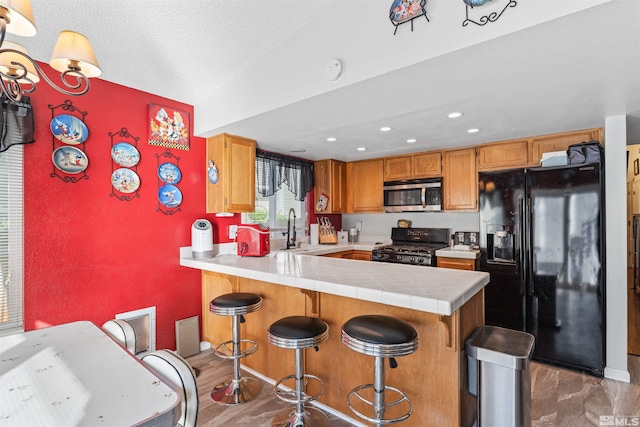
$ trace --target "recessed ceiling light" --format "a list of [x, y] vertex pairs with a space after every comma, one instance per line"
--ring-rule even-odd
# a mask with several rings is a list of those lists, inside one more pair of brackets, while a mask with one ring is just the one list
[[383, 127], [382, 128], [381, 126], [380, 131], [385, 132], [389, 131], [393, 128], [386, 126]]
[[411, 139], [407, 139], [406, 142], [409, 143], [414, 143], [418, 140], [412, 138]]
[[468, 129], [467, 132], [470, 133], [476, 133], [480, 131], [480, 129], [476, 128], [470, 128], [472, 129]]
[[306, 152], [306, 149], [291, 149], [288, 151], [295, 153], [299, 153]]
[[458, 112], [453, 112], [449, 114], [448, 113], [448, 118], [458, 118], [462, 116], [462, 113]]
[[330, 142], [334, 142], [337, 141], [337, 138], [333, 137], [328, 137], [326, 140]]
[[364, 147], [360, 147], [356, 149], [359, 151], [364, 151], [367, 149]]

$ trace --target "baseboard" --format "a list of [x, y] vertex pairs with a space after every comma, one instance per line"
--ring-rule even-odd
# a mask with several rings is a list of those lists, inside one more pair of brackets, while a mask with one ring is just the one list
[[615, 380], [627, 383], [630, 383], [630, 374], [628, 370], [622, 370], [605, 367], [604, 373], [604, 377], [606, 378]]

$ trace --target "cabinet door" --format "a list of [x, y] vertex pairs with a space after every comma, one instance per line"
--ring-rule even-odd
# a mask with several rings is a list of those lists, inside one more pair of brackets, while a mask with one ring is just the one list
[[353, 255], [352, 253], [351, 259], [358, 260], [370, 261], [372, 252], [371, 251], [359, 250], [353, 250]]
[[384, 181], [392, 181], [403, 180], [412, 178], [412, 156], [404, 156], [400, 157], [393, 157], [384, 159]]
[[509, 141], [481, 146], [477, 148], [478, 156], [478, 170], [490, 170], [514, 168], [523, 168], [528, 165], [529, 145], [529, 140], [520, 140], [516, 141]]
[[442, 268], [449, 268], [454, 269], [474, 271], [476, 262], [474, 259], [447, 258], [439, 257], [437, 260], [437, 267]]
[[539, 165], [543, 153], [547, 152], [562, 151], [566, 151], [570, 145], [584, 142], [597, 141], [602, 143], [602, 129], [597, 128], [593, 129], [555, 134], [532, 138], [530, 161], [531, 165]]
[[353, 213], [364, 212], [383, 212], [383, 159], [374, 159], [349, 163], [349, 197], [350, 207], [349, 211]]
[[413, 178], [423, 178], [438, 177], [442, 175], [442, 156], [440, 151], [435, 152], [431, 152], [414, 155], [412, 161], [412, 174]]
[[345, 162], [330, 159], [326, 159], [314, 162], [315, 188], [315, 198], [317, 202], [323, 193], [329, 198], [327, 208], [321, 213], [343, 213], [346, 208], [346, 166]]
[[443, 193], [444, 197], [444, 211], [459, 210], [465, 211], [477, 210], [477, 197], [478, 193], [477, 184], [477, 177], [475, 153], [475, 148], [462, 149], [446, 151], [443, 153], [444, 161]]
[[213, 161], [218, 171], [219, 178], [217, 184], [212, 184], [207, 180], [206, 186], [207, 190], [206, 205], [206, 213], [231, 212], [253, 212], [255, 205], [255, 156], [256, 144], [254, 140], [226, 134], [221, 134], [207, 139], [207, 168], [209, 160]]

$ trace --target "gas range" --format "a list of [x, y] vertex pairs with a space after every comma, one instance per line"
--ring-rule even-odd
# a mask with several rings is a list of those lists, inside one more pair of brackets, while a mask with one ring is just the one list
[[439, 249], [448, 247], [449, 229], [423, 228], [392, 228], [392, 238], [393, 244], [379, 247], [373, 250], [371, 260], [376, 261], [417, 265], [436, 266], [437, 262], [435, 252]]

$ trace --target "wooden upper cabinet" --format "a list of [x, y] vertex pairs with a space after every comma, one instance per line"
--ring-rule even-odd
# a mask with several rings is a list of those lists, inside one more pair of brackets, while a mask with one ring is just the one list
[[351, 162], [347, 164], [347, 178], [349, 191], [348, 198], [348, 213], [370, 212], [375, 213], [383, 212], [383, 159], [374, 159], [361, 161]]
[[597, 141], [602, 144], [602, 128], [591, 129], [562, 133], [554, 134], [536, 137], [532, 139], [530, 159], [530, 165], [539, 165], [543, 153], [547, 152], [562, 151], [566, 151], [570, 145], [584, 142]]
[[424, 178], [438, 177], [442, 175], [441, 158], [441, 151], [436, 151], [404, 156], [384, 158], [384, 182], [393, 181]]
[[479, 171], [488, 170], [506, 169], [511, 168], [523, 168], [529, 165], [528, 157], [530, 152], [529, 147], [530, 140], [515, 140], [489, 144], [477, 147], [477, 165]]
[[393, 181], [411, 179], [412, 177], [412, 156], [404, 156], [400, 157], [392, 157], [384, 159], [384, 181]]
[[341, 161], [330, 159], [316, 161], [314, 164], [315, 186], [315, 202], [317, 202], [323, 192], [328, 198], [328, 204], [326, 209], [321, 213], [342, 213], [346, 211], [346, 195], [347, 191], [346, 170], [346, 163]]
[[440, 151], [429, 152], [413, 155], [412, 164], [412, 172], [413, 178], [423, 178], [440, 177], [442, 174], [442, 155]]
[[477, 198], [478, 194], [477, 183], [476, 156], [476, 152], [475, 148], [464, 148], [466, 149], [449, 150], [443, 152], [443, 187], [444, 211], [460, 210], [465, 211], [477, 210]]
[[206, 187], [206, 213], [231, 212], [253, 212], [255, 208], [255, 175], [256, 141], [242, 137], [226, 134], [220, 134], [215, 136], [207, 138], [206, 157], [207, 169], [209, 160], [213, 161], [218, 171], [218, 182], [213, 185], [207, 178]]

